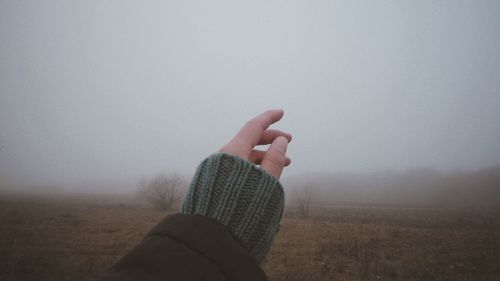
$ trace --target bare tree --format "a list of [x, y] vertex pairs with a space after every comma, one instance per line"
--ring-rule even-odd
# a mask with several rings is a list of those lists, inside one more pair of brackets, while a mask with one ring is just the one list
[[138, 196], [144, 199], [154, 207], [161, 210], [170, 210], [175, 204], [179, 202], [182, 197], [186, 184], [185, 180], [181, 176], [176, 173], [172, 173], [170, 174], [159, 174], [150, 180], [144, 179], [139, 183]]
[[302, 218], [308, 218], [310, 214], [310, 208], [311, 202], [313, 198], [315, 190], [315, 186], [311, 183], [308, 183], [304, 185], [299, 187], [295, 187], [295, 199], [299, 214]]

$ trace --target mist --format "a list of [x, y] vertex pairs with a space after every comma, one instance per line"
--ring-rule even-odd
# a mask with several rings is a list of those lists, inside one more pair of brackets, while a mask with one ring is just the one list
[[[375, 174], [393, 173], [395, 178], [410, 171], [427, 169], [436, 173], [434, 183], [417, 178], [427, 189], [438, 188], [436, 183], [451, 174], [472, 174], [497, 167], [500, 163], [500, 1], [147, 1], [42, 1], [0, 1], [0, 182], [4, 187], [15, 186], [48, 187], [84, 191], [132, 191], [139, 179], [163, 172], [177, 171], [189, 178], [202, 160], [225, 144], [247, 120], [269, 108], [284, 108], [286, 117], [274, 127], [294, 134], [288, 152], [293, 164], [284, 171], [283, 182], [290, 186], [318, 175], [344, 174], [358, 180], [356, 184], [381, 189], [397, 185], [395, 180], [386, 185], [366, 179]], [[499, 181], [491, 181], [488, 188], [500, 187]]]

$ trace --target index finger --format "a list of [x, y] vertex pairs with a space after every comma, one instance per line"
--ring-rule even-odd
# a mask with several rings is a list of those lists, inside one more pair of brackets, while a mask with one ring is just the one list
[[272, 124], [278, 121], [283, 117], [284, 113], [283, 109], [272, 109], [274, 110], [269, 110], [261, 114], [247, 122], [240, 130], [233, 139], [238, 142], [246, 144], [250, 149], [257, 145], [262, 135], [267, 128]]

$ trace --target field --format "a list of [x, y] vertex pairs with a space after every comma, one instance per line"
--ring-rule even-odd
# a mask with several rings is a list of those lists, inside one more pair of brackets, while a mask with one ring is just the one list
[[[298, 218], [291, 209], [286, 213], [280, 233], [264, 267], [270, 281], [293, 280], [500, 280], [500, 210], [405, 208], [401, 207], [337, 206], [316, 206], [308, 219]], [[166, 215], [125, 197], [61, 196], [54, 198], [38, 196], [19, 196], [0, 194], [0, 280], [94, 280], [103, 274], [110, 265], [140, 241], [147, 231]]]

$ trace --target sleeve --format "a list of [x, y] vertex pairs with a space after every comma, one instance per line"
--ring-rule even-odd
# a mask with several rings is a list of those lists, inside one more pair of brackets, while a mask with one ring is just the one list
[[173, 214], [166, 217], [150, 231], [140, 243], [116, 263], [101, 281], [152, 281], [169, 280], [174, 281], [178, 280], [189, 281], [211, 280], [230, 281], [267, 281], [265, 273], [233, 235], [226, 226], [215, 220], [205, 216], [182, 214]]
[[284, 191], [278, 179], [269, 174], [264, 170], [249, 161], [239, 157], [223, 153], [217, 153], [209, 156], [200, 163], [192, 180], [182, 206], [180, 214], [169, 215], [150, 231], [141, 242], [114, 265], [102, 281], [163, 280], [181, 280], [188, 281], [211, 280], [244, 281], [267, 281], [265, 274], [260, 265], [270, 248], [273, 240], [279, 229], [284, 207]]
[[275, 237], [279, 230], [284, 207], [284, 192], [279, 180], [248, 160], [225, 153], [217, 153], [211, 155], [201, 162], [191, 183], [181, 210], [182, 214], [196, 214], [213, 218], [229, 228], [233, 234], [258, 264], [262, 262], [270, 248]]

